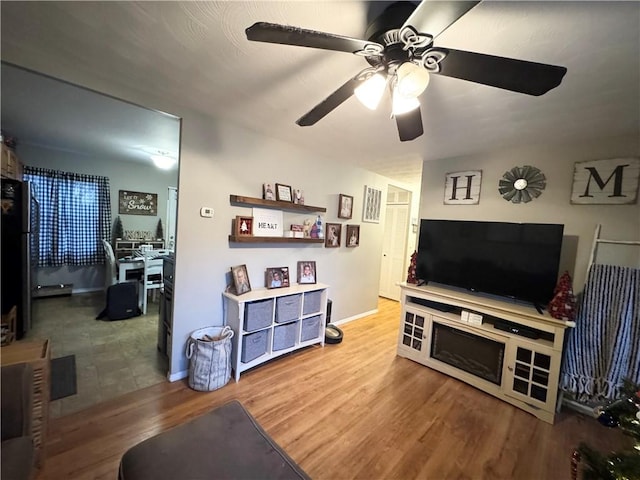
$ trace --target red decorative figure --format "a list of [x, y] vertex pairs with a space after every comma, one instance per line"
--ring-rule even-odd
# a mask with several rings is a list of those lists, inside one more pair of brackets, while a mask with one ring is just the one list
[[416, 284], [417, 284], [416, 271], [417, 255], [417, 251], [413, 251], [415, 252], [412, 254], [408, 271], [407, 283]]
[[566, 321], [574, 321], [576, 310], [576, 302], [572, 287], [572, 278], [566, 270], [558, 281], [558, 282], [554, 291], [554, 295], [547, 307], [550, 315], [554, 318]]

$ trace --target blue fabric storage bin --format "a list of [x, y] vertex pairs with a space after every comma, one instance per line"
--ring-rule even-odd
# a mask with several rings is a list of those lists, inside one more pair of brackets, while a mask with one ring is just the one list
[[314, 291], [310, 292], [305, 292], [303, 302], [303, 315], [307, 315], [315, 313], [319, 313], [321, 311], [321, 307], [322, 291]]
[[273, 351], [281, 350], [295, 346], [296, 341], [298, 325], [299, 322], [292, 322], [292, 323], [281, 325], [275, 326], [274, 328]]
[[301, 341], [306, 341], [314, 339], [319, 338], [320, 334], [320, 326], [322, 315], [317, 315], [302, 320]]
[[302, 298], [302, 294], [296, 294], [279, 297], [276, 300], [276, 311], [275, 322], [280, 323], [288, 322], [300, 319], [300, 309]]
[[259, 357], [267, 352], [268, 346], [268, 338], [269, 330], [262, 330], [260, 331], [242, 336], [242, 347], [241, 360], [243, 363], [247, 363]]
[[265, 328], [271, 325], [273, 314], [273, 299], [266, 299], [268, 300], [263, 300], [245, 303], [244, 331], [253, 331]]

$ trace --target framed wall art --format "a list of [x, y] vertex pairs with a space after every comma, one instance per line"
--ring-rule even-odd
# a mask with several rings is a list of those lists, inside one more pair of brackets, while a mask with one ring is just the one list
[[341, 233], [341, 229], [342, 225], [334, 223], [326, 223], [325, 247], [330, 248], [339, 247], [340, 245]]
[[365, 186], [363, 216], [363, 221], [371, 223], [380, 223], [380, 216], [382, 200], [382, 191], [373, 187]]
[[360, 225], [346, 225], [346, 247], [355, 247], [359, 246], [360, 230]]
[[291, 186], [276, 183], [276, 200], [280, 201], [291, 202], [293, 201], [292, 194], [292, 190]]
[[340, 194], [339, 197], [338, 218], [348, 219], [352, 219], [353, 203], [353, 197], [348, 195]]
[[444, 200], [444, 205], [466, 205], [479, 204], [481, 182], [482, 174], [482, 170], [474, 170], [472, 171], [465, 171], [446, 173], [445, 177]]
[[253, 236], [253, 217], [247, 216], [236, 216], [234, 223], [234, 236]]
[[140, 192], [119, 190], [119, 214], [157, 216], [157, 194]]
[[273, 185], [269, 183], [264, 183], [263, 186], [263, 199], [268, 200], [276, 200], [274, 189], [273, 190]]
[[314, 284], [317, 282], [316, 277], [316, 261], [298, 261], [297, 266], [297, 284]]
[[571, 200], [571, 204], [637, 204], [637, 195], [640, 178], [640, 158], [618, 158], [610, 159], [580, 162], [575, 163]]
[[245, 264], [231, 267], [231, 271], [233, 279], [236, 295], [240, 295], [251, 291], [251, 288], [247, 269]]
[[266, 287], [269, 289], [278, 288], [289, 287], [289, 271], [288, 267], [275, 267], [271, 268], [266, 268]]

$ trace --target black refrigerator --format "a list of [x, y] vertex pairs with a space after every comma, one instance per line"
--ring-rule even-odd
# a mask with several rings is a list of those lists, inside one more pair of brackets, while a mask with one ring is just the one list
[[1, 292], [2, 296], [1, 301], [2, 314], [8, 313], [13, 306], [17, 306], [16, 338], [20, 339], [30, 330], [32, 322], [32, 293], [36, 279], [35, 274], [38, 262], [39, 250], [39, 234], [40, 212], [39, 205], [33, 191], [33, 186], [28, 182], [6, 179], [1, 179], [1, 210], [2, 214], [1, 233], [1, 265], [2, 277]]

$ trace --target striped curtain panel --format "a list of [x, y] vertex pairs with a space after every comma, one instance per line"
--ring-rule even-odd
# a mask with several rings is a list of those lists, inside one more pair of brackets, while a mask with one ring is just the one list
[[578, 310], [576, 320], [576, 327], [569, 330], [561, 371], [560, 388], [575, 395], [576, 399], [581, 402], [617, 399], [624, 378], [636, 383], [640, 383], [640, 269], [619, 266], [594, 264], [591, 268]]
[[85, 266], [104, 263], [105, 257], [101, 239], [110, 239], [111, 219], [110, 186], [108, 177], [90, 175], [24, 166], [24, 180], [32, 182], [34, 186], [36, 197], [40, 204], [39, 267], [56, 267], [65, 265], [78, 266]]

